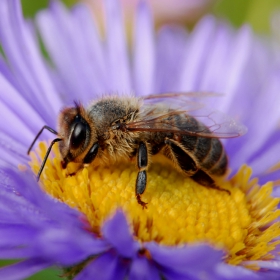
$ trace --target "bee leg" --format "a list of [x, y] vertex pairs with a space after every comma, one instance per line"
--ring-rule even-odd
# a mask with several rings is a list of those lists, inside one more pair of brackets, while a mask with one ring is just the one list
[[148, 153], [146, 144], [144, 142], [140, 142], [137, 156], [138, 166], [139, 170], [136, 182], [136, 189], [135, 189], [137, 201], [143, 208], [147, 208], [146, 203], [141, 200], [141, 194], [143, 194], [145, 190], [147, 182], [147, 174], [146, 170], [148, 165]]
[[220, 191], [224, 191], [231, 195], [231, 192], [229, 190], [218, 187], [212, 178], [206, 173], [202, 170], [198, 170], [195, 174], [190, 177], [196, 182], [204, 186], [219, 190]]
[[226, 193], [231, 194], [230, 191], [221, 188], [216, 185], [214, 181], [207, 173], [202, 170], [198, 168], [194, 160], [190, 157], [186, 151], [179, 146], [177, 142], [172, 139], [165, 139], [165, 144], [169, 146], [170, 150], [170, 154], [173, 161], [177, 163], [177, 164], [185, 174], [191, 178], [196, 182], [204, 186], [223, 191], [228, 192]]
[[181, 169], [187, 176], [191, 176], [195, 174], [196, 173], [198, 169], [196, 164], [194, 160], [187, 154], [185, 150], [184, 150], [178, 145], [179, 143], [171, 139], [166, 138], [165, 140], [165, 144], [169, 147], [169, 156], [174, 163], [176, 163], [177, 166], [181, 168]]

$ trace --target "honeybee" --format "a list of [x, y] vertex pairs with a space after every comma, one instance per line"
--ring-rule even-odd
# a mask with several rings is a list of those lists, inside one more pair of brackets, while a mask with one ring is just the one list
[[29, 153], [35, 142], [45, 128], [59, 137], [52, 141], [43, 160], [37, 176], [38, 181], [54, 142], [59, 142], [59, 148], [62, 160], [62, 165], [64, 169], [70, 161], [83, 165], [90, 164], [97, 158], [110, 162], [119, 160], [136, 159], [138, 170], [135, 189], [136, 197], [139, 204], [145, 209], [147, 203], [141, 200], [141, 196], [145, 191], [147, 183], [147, 169], [153, 155], [161, 153], [171, 160], [177, 168], [187, 176], [204, 186], [221, 190], [215, 183], [214, 178], [225, 175], [228, 164], [227, 155], [219, 138], [227, 138], [240, 136], [246, 132], [246, 128], [229, 117], [213, 112], [203, 114], [199, 113], [195, 116], [194, 112], [200, 112], [200, 103], [191, 101], [192, 98], [210, 95], [206, 93], [168, 93], [164, 94], [152, 95], [143, 97], [121, 96], [116, 97], [112, 96], [104, 97], [93, 102], [87, 109], [77, 102], [74, 107], [67, 107], [61, 111], [58, 120], [58, 132], [45, 125], [39, 132], [32, 143], [27, 153]]

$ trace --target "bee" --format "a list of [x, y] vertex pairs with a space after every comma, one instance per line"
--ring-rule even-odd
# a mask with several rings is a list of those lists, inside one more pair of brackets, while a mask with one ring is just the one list
[[91, 164], [96, 158], [106, 162], [134, 159], [137, 163], [138, 171], [135, 188], [135, 192], [138, 203], [145, 209], [147, 203], [141, 200], [141, 196], [145, 191], [147, 183], [147, 168], [151, 162], [152, 156], [161, 153], [173, 162], [180, 171], [201, 185], [221, 190], [215, 183], [214, 178], [224, 176], [227, 170], [228, 164], [227, 156], [220, 139], [240, 136], [246, 132], [246, 128], [232, 119], [216, 112], [201, 113], [201, 103], [190, 100], [199, 97], [212, 96], [206, 93], [167, 93], [144, 96], [146, 97], [120, 96], [116, 97], [112, 96], [104, 97], [95, 101], [87, 108], [76, 102], [75, 106], [64, 108], [60, 113], [58, 119], [58, 132], [48, 126], [44, 126], [37, 135], [29, 148], [28, 154], [44, 129], [48, 130], [59, 137], [52, 141], [43, 160], [37, 176], [38, 181], [54, 143], [59, 142], [59, 150], [61, 155], [63, 169], [72, 161], [83, 165]]

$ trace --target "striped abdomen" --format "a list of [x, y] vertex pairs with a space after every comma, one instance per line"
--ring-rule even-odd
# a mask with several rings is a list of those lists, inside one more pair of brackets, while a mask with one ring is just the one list
[[[176, 160], [183, 171], [188, 172], [183, 169], [191, 168], [195, 169], [196, 168], [204, 171], [211, 176], [212, 175], [221, 176], [225, 174], [227, 169], [228, 160], [222, 144], [218, 138], [214, 138], [214, 136], [207, 127], [191, 116], [179, 115], [175, 115], [168, 118], [168, 122], [178, 129], [178, 133], [165, 133], [165, 139], [170, 139], [170, 141], [165, 140], [165, 144], [169, 145], [170, 150], [173, 155], [173, 161]], [[199, 132], [207, 135], [208, 137], [197, 136]], [[184, 134], [184, 130], [190, 132], [190, 134]]]

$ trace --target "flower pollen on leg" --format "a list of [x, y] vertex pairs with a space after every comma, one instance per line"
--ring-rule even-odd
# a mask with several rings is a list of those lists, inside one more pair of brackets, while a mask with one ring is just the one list
[[[257, 183], [256, 179], [250, 179], [252, 171], [249, 167], [243, 166], [232, 179], [220, 182], [218, 186], [231, 191], [230, 195], [226, 192], [202, 186], [177, 171], [168, 160], [160, 156], [156, 156], [148, 171], [148, 183], [146, 191], [142, 196], [143, 200], [149, 204], [145, 211], [137, 202], [135, 195], [135, 183], [137, 175], [137, 169], [132, 162], [124, 162], [110, 166], [92, 165], [81, 169], [71, 176], [67, 174], [67, 169], [63, 170], [60, 163], [58, 148], [56, 144], [53, 149], [53, 154], [48, 160], [40, 179], [42, 188], [52, 196], [85, 214], [92, 232], [100, 234], [103, 223], [110, 216], [120, 207], [126, 215], [136, 239], [141, 242], [147, 242], [154, 241], [160, 244], [170, 246], [206, 242], [227, 252], [227, 263], [234, 265], [241, 265], [246, 262], [246, 267], [253, 269], [258, 269], [258, 267], [248, 265], [248, 261], [269, 260], [274, 258], [273, 252], [280, 241], [275, 240], [280, 234], [279, 222], [274, 222], [280, 217], [280, 210], [276, 210], [280, 199], [271, 197], [273, 183], [267, 183], [261, 187]], [[32, 151], [31, 156], [31, 168], [36, 174], [41, 166], [38, 157], [42, 159], [47, 149], [46, 143], [40, 142], [38, 156]]]

